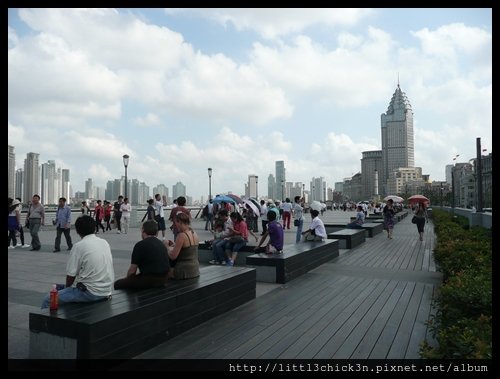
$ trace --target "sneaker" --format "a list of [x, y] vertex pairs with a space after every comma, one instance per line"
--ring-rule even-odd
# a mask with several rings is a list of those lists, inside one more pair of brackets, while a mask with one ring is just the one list
[[226, 262], [226, 265], [229, 266], [234, 266], [234, 262], [230, 259], [229, 258]]
[[121, 234], [121, 231], [117, 231], [117, 234]]
[[31, 246], [29, 244], [25, 244], [20, 247], [25, 248], [27, 248]]
[[219, 262], [215, 260], [210, 260], [208, 263], [213, 265], [218, 264], [219, 264]]
[[9, 249], [13, 249], [16, 247], [14, 246], [9, 245], [8, 248]]

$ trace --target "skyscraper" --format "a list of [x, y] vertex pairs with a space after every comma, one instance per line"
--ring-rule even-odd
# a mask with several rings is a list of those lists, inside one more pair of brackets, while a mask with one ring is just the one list
[[281, 198], [284, 196], [284, 191], [286, 179], [284, 161], [276, 161], [275, 163], [276, 179], [276, 184], [275, 197], [276, 199], [285, 200]]
[[62, 169], [61, 172], [61, 197], [65, 197], [69, 204], [70, 194], [71, 196], [70, 188], [71, 190], [70, 179], [70, 170], [68, 169]]
[[15, 181], [16, 177], [15, 166], [15, 156], [14, 147], [10, 145], [8, 145], [8, 197], [13, 198], [15, 197]]
[[173, 199], [175, 199], [179, 197], [180, 196], [186, 197], [186, 186], [181, 182], [177, 182], [173, 187]]
[[54, 160], [48, 160], [47, 163], [42, 164], [41, 169], [41, 189], [40, 193], [42, 204], [47, 205], [52, 204], [50, 205], [58, 204], [58, 196], [59, 192], [56, 187], [57, 179], [56, 166]]
[[258, 176], [256, 175], [248, 175], [248, 196], [251, 197], [257, 197], [258, 193], [257, 187], [258, 185]]
[[268, 197], [269, 199], [273, 199], [277, 198], [275, 197], [276, 193], [275, 192], [276, 184], [275, 177], [271, 174], [269, 174], [268, 179]]
[[414, 167], [414, 144], [413, 121], [413, 114], [411, 106], [405, 93], [401, 90], [398, 82], [397, 88], [392, 97], [386, 113], [381, 114], [382, 160], [383, 163], [382, 182], [386, 184], [391, 172], [401, 167]]
[[15, 195], [16, 199], [18, 197], [22, 199], [23, 203], [26, 203], [31, 200], [31, 198], [25, 199], [23, 198], [24, 194], [23, 189], [23, 184], [24, 172], [22, 168], [20, 168], [16, 170], [15, 177]]
[[31, 201], [34, 194], [40, 194], [39, 179], [39, 154], [31, 152], [26, 154], [27, 156], [24, 162], [24, 180], [23, 178], [24, 186], [24, 190], [23, 197], [24, 201]]
[[[377, 150], [375, 151], [368, 151], [362, 152], [361, 167], [361, 177], [362, 193], [361, 195], [363, 200], [373, 199], [372, 198], [375, 194], [375, 179], [376, 175], [380, 175], [382, 171], [382, 150]], [[383, 184], [379, 177], [378, 183], [378, 187], [377, 196], [383, 192]], [[377, 171], [377, 174], [374, 172]]]

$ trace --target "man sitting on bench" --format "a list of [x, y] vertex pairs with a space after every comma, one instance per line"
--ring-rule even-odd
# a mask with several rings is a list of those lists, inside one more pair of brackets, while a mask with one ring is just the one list
[[276, 213], [273, 211], [267, 211], [267, 217], [268, 223], [266, 232], [262, 236], [260, 241], [254, 249], [254, 252], [258, 250], [269, 234], [269, 241], [266, 247], [266, 254], [271, 254], [275, 253], [280, 254], [282, 253], [284, 238], [284, 233], [283, 228], [280, 224], [276, 222]]
[[315, 209], [311, 211], [312, 222], [308, 230], [302, 233], [305, 237], [305, 241], [324, 241], [327, 237], [326, 230], [323, 221], [319, 217], [319, 211]]
[[[58, 298], [59, 306], [66, 303], [85, 302], [93, 302], [108, 299], [112, 293], [114, 277], [113, 261], [109, 243], [105, 240], [94, 235], [96, 225], [94, 219], [87, 214], [78, 218], [75, 224], [76, 232], [83, 239], [74, 244], [69, 256], [66, 268], [66, 287], [58, 292]], [[43, 301], [41, 308], [47, 308], [49, 305], [49, 295], [47, 295]]]
[[[139, 289], [163, 286], [167, 282], [169, 267], [169, 262], [167, 258], [167, 249], [164, 243], [157, 238], [158, 230], [158, 223], [153, 220], [149, 220], [143, 223], [141, 231], [142, 240], [136, 243], [132, 252], [131, 263], [127, 273], [127, 277], [116, 281], [114, 284], [114, 289], [132, 288]], [[140, 274], [136, 273], [139, 268]]]

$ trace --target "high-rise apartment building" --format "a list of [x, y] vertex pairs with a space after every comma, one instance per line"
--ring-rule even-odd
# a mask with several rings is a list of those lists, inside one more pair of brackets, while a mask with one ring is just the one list
[[268, 198], [271, 199], [275, 199], [276, 197], [276, 182], [275, 177], [271, 174], [269, 174], [268, 179]]
[[24, 186], [24, 193], [22, 198], [26, 201], [31, 200], [34, 194], [40, 194], [40, 189], [39, 182], [40, 178], [39, 171], [40, 171], [39, 164], [39, 154], [31, 152], [26, 154], [27, 156], [24, 162], [24, 180], [23, 178]]
[[284, 200], [283, 198], [285, 195], [285, 191], [286, 175], [284, 161], [276, 161], [275, 164], [276, 185], [275, 196], [276, 199]]
[[62, 169], [61, 172], [61, 197], [65, 197], [68, 201], [68, 203], [71, 196], [71, 191], [70, 174], [70, 170], [68, 169]]
[[48, 162], [41, 165], [41, 189], [40, 193], [42, 204], [47, 205], [53, 205], [58, 204], [59, 192], [58, 188], [56, 186], [58, 182], [57, 177], [57, 172], [55, 162], [54, 160], [48, 160]]
[[[372, 199], [375, 194], [380, 195], [383, 191], [383, 185], [381, 177], [383, 166], [382, 153], [381, 149], [376, 151], [368, 151], [362, 152], [361, 167], [361, 183], [362, 191], [361, 195], [364, 200]], [[375, 190], [375, 182], [377, 182], [377, 190]]]
[[15, 177], [15, 195], [16, 199], [18, 197], [22, 199], [23, 203], [28, 203], [26, 202], [31, 201], [31, 197], [27, 199], [24, 199], [23, 196], [24, 196], [23, 189], [24, 169], [20, 168], [16, 170]]
[[95, 199], [94, 188], [94, 186], [92, 178], [88, 178], [88, 179], [85, 183], [85, 197], [88, 199]]
[[8, 145], [8, 197], [13, 198], [15, 197], [15, 185], [16, 173], [15, 164], [16, 164], [15, 160], [15, 156], [14, 147], [10, 145]]
[[181, 196], [186, 197], [186, 186], [181, 182], [177, 182], [173, 187], [173, 199], [175, 199]]
[[257, 198], [258, 194], [258, 176], [256, 175], [248, 175], [248, 183], [246, 187], [247, 187], [248, 195], [246, 192], [246, 196], [249, 197], [253, 197]]
[[310, 183], [311, 202], [312, 201], [317, 201], [324, 202], [326, 199], [327, 194], [326, 191], [326, 183], [323, 179], [323, 177], [315, 178], [313, 177]]
[[403, 167], [409, 168], [414, 167], [414, 147], [413, 114], [411, 105], [406, 95], [401, 89], [398, 82], [397, 88], [393, 95], [389, 105], [387, 111], [381, 115], [381, 132], [382, 152], [383, 170], [381, 178], [385, 185], [388, 179], [393, 171]]

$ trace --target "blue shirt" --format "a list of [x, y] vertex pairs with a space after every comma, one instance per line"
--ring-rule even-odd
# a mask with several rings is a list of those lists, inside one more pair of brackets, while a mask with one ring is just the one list
[[71, 208], [67, 205], [66, 204], [63, 208], [59, 208], [57, 209], [56, 218], [56, 226], [60, 228], [65, 228], [67, 224], [71, 223]]
[[268, 224], [268, 230], [270, 238], [270, 244], [274, 246], [277, 250], [282, 250], [283, 248], [284, 236], [283, 227], [275, 221], [273, 221]]

